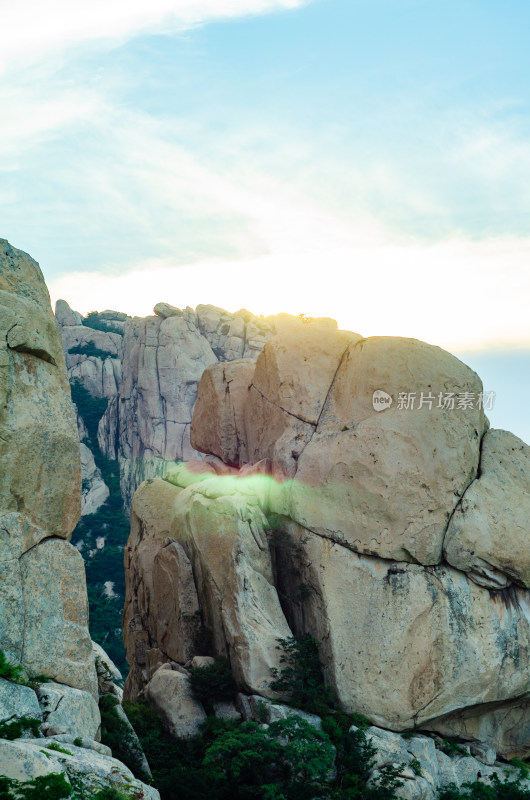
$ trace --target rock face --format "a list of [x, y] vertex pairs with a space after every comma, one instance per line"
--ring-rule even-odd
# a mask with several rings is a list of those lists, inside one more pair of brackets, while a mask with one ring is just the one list
[[[530, 616], [526, 569], [530, 548], [528, 447], [507, 432], [489, 431], [482, 407], [482, 385], [477, 375], [450, 354], [415, 340], [377, 337], [369, 339], [335, 329], [331, 321], [276, 320], [278, 334], [267, 342], [254, 367], [246, 360], [208, 366], [201, 380], [192, 425], [191, 443], [209, 456], [200, 469], [177, 467], [137, 490], [126, 562], [127, 594], [125, 635], [131, 672], [125, 690], [132, 698], [147, 684], [161, 662], [185, 663], [193, 655], [226, 654], [237, 679], [250, 692], [270, 697], [271, 671], [276, 665], [275, 639], [306, 632], [319, 640], [326, 678], [345, 710], [365, 713], [375, 724], [397, 731], [419, 727], [452, 732], [491, 747], [504, 756], [530, 754], [528, 723]], [[162, 598], [152, 578], [155, 562], [168, 547], [178, 548], [179, 556], [166, 564], [164, 583], [176, 604], [162, 637], [155, 624]], [[193, 596], [195, 627], [187, 634], [178, 615]], [[134, 588], [150, 580], [138, 609]], [[375, 398], [384, 394], [391, 398], [382, 411]], [[185, 569], [190, 579], [184, 588], [179, 582]]]
[[[201, 454], [190, 443], [190, 428], [199, 382], [205, 369], [212, 364], [245, 358], [254, 360], [275, 329], [274, 319], [257, 318], [245, 311], [230, 314], [212, 306], [199, 306], [196, 312], [189, 308], [182, 310], [165, 303], [155, 305], [155, 317], [129, 319], [124, 323], [121, 344], [115, 351], [120, 360], [109, 359], [98, 364], [93, 357], [70, 355], [70, 359], [83, 359], [81, 364], [72, 363], [69, 371], [71, 380], [79, 379], [92, 395], [109, 397], [109, 406], [100, 423], [98, 437], [100, 449], [108, 457], [119, 461], [122, 493], [126, 508], [130, 509], [133, 492], [144, 479], [165, 475], [168, 463], [202, 458]], [[99, 341], [100, 332], [92, 332], [91, 337], [97, 347], [112, 349], [110, 345]], [[63, 328], [63, 338], [73, 342], [74, 327]], [[115, 382], [105, 376], [112, 369]]]
[[[206, 366], [215, 362], [216, 358], [207, 342], [194, 325], [181, 317], [172, 316], [167, 318], [155, 317], [130, 321], [125, 329], [123, 347], [123, 379], [120, 385], [119, 402], [111, 403], [100, 425], [100, 447], [110, 457], [119, 457], [122, 488], [125, 497], [130, 496], [138, 483], [145, 478], [165, 472], [166, 462], [191, 458], [193, 454], [189, 439], [191, 416], [199, 381]], [[118, 451], [109, 452], [109, 439], [119, 442]], [[116, 431], [116, 435], [104, 436], [104, 430]]]
[[513, 583], [530, 588], [530, 551], [529, 542], [530, 497], [529, 486], [530, 464], [530, 447], [512, 434], [505, 431], [491, 430], [484, 436], [479, 476], [472, 483], [453, 515], [444, 543], [444, 550], [447, 561], [457, 568], [466, 571], [477, 584], [493, 589], [503, 588]]
[[98, 694], [87, 626], [87, 608], [83, 562], [77, 551], [67, 541], [78, 519], [80, 510], [80, 464], [76, 420], [71, 402], [59, 331], [50, 308], [48, 295], [37, 263], [2, 240], [0, 244], [0, 431], [0, 567], [2, 574], [0, 597], [0, 647], [31, 670], [71, 686]]
[[146, 688], [145, 694], [149, 703], [157, 709], [170, 733], [178, 738], [189, 738], [198, 734], [200, 725], [206, 720], [206, 714], [198, 701], [193, 697], [187, 677], [183, 673], [171, 670], [170, 665], [164, 665], [156, 671]]
[[[92, 313], [85, 320], [62, 299], [56, 303], [56, 318], [60, 324], [69, 380], [82, 385], [93, 398], [108, 398], [108, 408], [100, 423], [98, 437], [100, 449], [104, 455], [119, 462], [122, 493], [126, 510], [130, 510], [133, 492], [144, 479], [164, 474], [169, 462], [203, 458], [190, 442], [190, 427], [199, 382], [206, 367], [214, 363], [245, 359], [252, 363], [278, 327], [301, 326], [301, 321], [288, 315], [259, 319], [244, 309], [233, 314], [209, 305], [180, 309], [162, 301], [154, 307], [154, 317], [132, 319], [125, 314], [113, 311]], [[84, 432], [84, 423], [81, 418], [80, 433]]]
[[[34, 689], [4, 680], [0, 681], [0, 721], [7, 722], [26, 714], [47, 738], [16, 742], [0, 740], [0, 774], [24, 781], [55, 772], [77, 777], [86, 788], [107, 785], [117, 774], [129, 797], [143, 789], [139, 781], [134, 781], [126, 767], [109, 757], [108, 749], [94, 741], [99, 735], [98, 682], [88, 625], [88, 607], [83, 559], [68, 540], [79, 518], [81, 507], [81, 486], [80, 451], [76, 415], [71, 399], [59, 328], [50, 308], [49, 297], [37, 262], [0, 239], [0, 650], [33, 680]], [[46, 749], [52, 734], [86, 742], [83, 748], [73, 747], [66, 756]], [[77, 330], [78, 318], [64, 306], [58, 310], [66, 329]], [[159, 793], [144, 787], [148, 796], [155, 800]]]
[[100, 470], [96, 466], [92, 452], [85, 444], [81, 442], [81, 463], [82, 485], [82, 497], [81, 516], [95, 513], [102, 506], [109, 496], [109, 490], [102, 478]]

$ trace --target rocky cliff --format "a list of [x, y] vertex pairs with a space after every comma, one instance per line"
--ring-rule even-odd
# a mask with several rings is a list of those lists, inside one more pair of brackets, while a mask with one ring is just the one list
[[154, 317], [132, 318], [118, 311], [91, 312], [85, 319], [62, 299], [56, 303], [56, 319], [60, 326], [67, 370], [76, 407], [81, 449], [82, 485], [82, 518], [71, 539], [85, 559], [94, 638], [105, 647], [119, 665], [124, 668], [121, 622], [124, 596], [123, 551], [128, 534], [131, 497], [139, 483], [147, 478], [165, 474], [166, 468], [177, 461], [203, 458], [190, 444], [190, 425], [200, 379], [207, 365], [245, 357], [255, 359], [266, 341], [282, 323], [283, 316], [265, 319], [256, 317], [244, 310], [232, 314], [207, 305], [181, 310], [166, 303], [156, 304]]
[[[132, 318], [118, 311], [92, 312], [86, 319], [71, 309], [65, 301], [58, 300], [56, 308], [56, 318], [60, 325], [69, 378], [72, 384], [80, 384], [94, 398], [108, 398], [108, 407], [99, 424], [98, 437], [99, 448], [104, 455], [119, 462], [121, 489], [125, 506], [129, 510], [133, 493], [142, 480], [165, 473], [166, 463], [202, 457], [190, 444], [190, 425], [199, 382], [205, 368], [213, 363], [243, 358], [256, 358], [266, 341], [276, 330], [277, 318], [258, 318], [244, 310], [231, 314], [208, 304], [182, 310], [165, 303], [156, 304], [154, 317]], [[86, 434], [82, 427], [81, 438]]]
[[158, 793], [134, 779], [128, 768], [111, 757], [109, 748], [99, 743], [100, 716], [98, 701], [101, 685], [95, 663], [103, 654], [94, 651], [88, 628], [88, 607], [83, 559], [69, 540], [81, 510], [81, 477], [79, 440], [61, 342], [60, 332], [51, 310], [48, 294], [37, 262], [0, 239], [0, 652], [0, 776], [22, 782], [54, 775], [68, 787], [76, 784], [94, 790], [115, 785], [131, 796], [156, 799]]
[[[447, 352], [412, 339], [363, 337], [338, 330], [330, 321], [292, 321], [267, 342], [256, 362], [246, 359], [210, 364], [202, 377], [190, 429], [190, 445], [205, 454], [201, 462], [169, 468], [164, 479], [148, 480], [136, 491], [125, 561], [127, 587], [124, 636], [131, 671], [125, 689], [130, 698], [147, 691], [165, 663], [180, 671], [196, 656], [224, 654], [236, 679], [247, 693], [272, 698], [271, 671], [279, 667], [278, 639], [309, 632], [319, 643], [327, 680], [345, 711], [363, 713], [376, 725], [396, 732], [419, 728], [454, 735], [489, 748], [505, 758], [530, 755], [529, 671], [530, 619], [530, 448], [508, 432], [491, 430], [484, 413], [481, 381], [474, 372]], [[376, 399], [382, 393], [393, 400], [381, 408]]]

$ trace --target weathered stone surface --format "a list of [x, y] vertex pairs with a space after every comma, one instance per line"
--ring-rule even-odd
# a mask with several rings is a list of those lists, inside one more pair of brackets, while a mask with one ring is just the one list
[[34, 719], [42, 719], [42, 715], [38, 699], [36, 694], [31, 688], [2, 679], [0, 679], [0, 721], [4, 721], [14, 717], [20, 717], [24, 716]]
[[218, 456], [226, 464], [237, 466], [248, 461], [244, 413], [248, 393], [256, 365], [252, 359], [242, 359], [233, 361], [214, 364], [206, 369], [201, 379], [191, 427], [191, 444], [196, 450]]
[[156, 304], [153, 310], [155, 315], [160, 317], [164, 319], [173, 316], [181, 317], [183, 314], [182, 310], [169, 304], [161, 302], [161, 303]]
[[447, 737], [456, 737], [473, 742], [480, 742], [507, 760], [514, 758], [527, 758], [530, 750], [530, 697], [523, 697], [490, 707], [466, 708], [430, 722], [428, 728]]
[[[126, 684], [126, 696], [136, 698], [137, 694], [150, 679], [159, 661], [175, 660], [185, 664], [202, 641], [202, 626], [197, 595], [190, 561], [182, 547], [170, 538], [170, 521], [173, 503], [182, 490], [158, 478], [143, 484], [135, 494], [131, 520], [131, 531], [125, 555], [125, 567], [127, 586], [124, 615], [124, 638], [130, 669]], [[148, 655], [152, 650], [154, 658]]]
[[81, 314], [72, 310], [69, 305], [65, 300], [60, 299], [56, 301], [55, 312], [55, 316], [60, 326], [81, 326], [83, 318]]
[[[157, 304], [154, 317], [132, 319], [113, 311], [98, 313], [99, 320], [120, 328], [124, 335], [89, 328], [71, 315], [76, 313], [64, 308], [61, 301], [58, 311], [70, 380], [80, 382], [93, 397], [109, 398], [108, 408], [99, 426], [98, 441], [104, 454], [119, 461], [122, 494], [129, 510], [134, 489], [145, 479], [164, 475], [168, 464], [178, 460], [201, 459], [190, 443], [190, 425], [200, 377], [207, 366], [216, 362], [244, 358], [255, 359], [275, 329], [274, 319], [257, 318], [245, 310], [232, 314], [211, 306], [200, 306], [197, 312], [188, 307], [182, 311], [166, 303]], [[78, 345], [91, 346], [109, 353], [108, 358], [67, 352]]]
[[[0, 738], [0, 775], [23, 782], [26, 782], [38, 777], [65, 772], [55, 757], [56, 754], [52, 751], [42, 752], [42, 740], [35, 740], [35, 746], [29, 746], [23, 741], [8, 741]], [[36, 745], [40, 742], [40, 747]]]
[[[472, 393], [475, 399], [483, 387], [476, 374], [454, 357], [440, 349], [415, 340], [386, 337], [376, 337], [352, 344], [343, 358], [330, 391], [315, 434], [301, 455], [287, 510], [289, 516], [320, 535], [331, 538], [358, 552], [404, 561], [433, 565], [441, 562], [443, 540], [449, 519], [458, 501], [477, 473], [481, 438], [486, 425], [483, 411], [475, 408], [446, 410], [437, 406], [439, 392]], [[398, 408], [399, 392], [415, 393], [419, 401], [422, 390], [436, 398], [432, 405], [410, 410]], [[381, 388], [394, 398], [393, 406], [382, 412], [375, 412], [371, 396]]]
[[52, 682], [48, 682], [40, 685], [37, 691], [43, 715], [42, 731], [47, 735], [66, 734], [85, 737], [91, 740], [99, 739], [99, 732], [101, 721], [98, 705], [93, 696], [85, 691]]
[[490, 430], [484, 435], [479, 475], [466, 491], [451, 520], [444, 543], [444, 551], [447, 561], [459, 569], [468, 572], [472, 580], [491, 589], [503, 588], [513, 581], [530, 588], [530, 447], [511, 433], [500, 430]]
[[71, 401], [58, 326], [51, 311], [48, 294], [38, 266], [30, 257], [0, 240], [0, 569], [2, 579], [0, 593], [0, 648], [22, 663], [29, 672], [43, 674], [77, 688], [95, 691], [95, 672], [90, 653], [84, 567], [78, 552], [66, 541], [80, 516], [80, 463], [76, 419]]
[[268, 724], [294, 716], [300, 717], [317, 729], [321, 730], [322, 724], [322, 719], [318, 716], [278, 702], [272, 702], [259, 695], [250, 695], [248, 701], [250, 706], [251, 714], [250, 718], [257, 722]]
[[126, 746], [131, 760], [138, 765], [140, 777], [146, 780], [152, 780], [152, 773], [144, 751], [139, 738], [121, 704], [119, 704], [114, 707], [114, 712], [120, 721], [123, 730], [127, 731], [126, 742]]
[[[80, 324], [76, 326], [66, 325], [61, 327], [62, 339], [69, 379], [73, 382], [78, 381], [94, 397], [111, 397], [117, 393], [121, 375], [121, 362], [119, 357], [121, 352], [122, 336], [116, 333], [97, 330]], [[79, 347], [86, 349], [86, 353], [71, 353], [70, 350]], [[99, 351], [99, 355], [90, 355], [90, 348]]]
[[[165, 473], [167, 462], [199, 457], [190, 445], [190, 424], [200, 378], [205, 368], [217, 360], [208, 343], [193, 324], [187, 322], [184, 318], [171, 316], [166, 319], [150, 317], [128, 321], [125, 326], [122, 355], [123, 376], [119, 388], [119, 403], [110, 403], [101, 423], [99, 441], [107, 456], [114, 458], [119, 457], [122, 492], [128, 506], [135, 488], [145, 479]], [[105, 435], [106, 430], [117, 432], [115, 437]], [[118, 452], [113, 446], [118, 440]]]
[[24, 622], [21, 661], [32, 673], [45, 675], [58, 682], [87, 691], [97, 698], [97, 681], [92, 652], [92, 645], [88, 630], [88, 608], [84, 566], [82, 558], [76, 549], [70, 543], [57, 539], [47, 539], [24, 554], [20, 560], [21, 568], [21, 579], [24, 602], [23, 608]]
[[241, 719], [241, 713], [236, 708], [234, 702], [223, 701], [213, 703], [213, 712], [216, 717], [220, 719], [231, 720], [237, 720]]
[[169, 732], [174, 736], [181, 738], [188, 738], [198, 734], [200, 724], [206, 720], [206, 714], [200, 703], [193, 697], [188, 678], [180, 672], [172, 670], [167, 664], [156, 671], [145, 690], [146, 699], [157, 710]]
[[215, 662], [215, 658], [211, 656], [201, 656], [195, 655], [191, 660], [190, 666], [193, 668], [200, 668], [208, 666], [212, 666]]
[[266, 533], [267, 521], [258, 504], [236, 493], [230, 494], [231, 486], [223, 483], [212, 486], [211, 481], [202, 481], [183, 490], [175, 504], [171, 532], [190, 553], [204, 625], [215, 652], [228, 657], [235, 677], [247, 690], [270, 696], [271, 669], [279, 667], [280, 653], [277, 648], [277, 639], [290, 637], [291, 633], [284, 616], [274, 584], [270, 554]]
[[[366, 732], [367, 738], [376, 751], [373, 770], [369, 781], [379, 775], [382, 768], [388, 766], [402, 766], [398, 774], [404, 784], [395, 794], [403, 800], [436, 800], [439, 790], [453, 783], [459, 788], [466, 782], [478, 781], [489, 784], [494, 774], [502, 780], [506, 778], [513, 780], [517, 774], [506, 765], [498, 763], [490, 765], [476, 758], [460, 754], [450, 757], [435, 747], [435, 742], [430, 738], [418, 734], [405, 738], [395, 733], [372, 726]], [[523, 786], [529, 789], [530, 781], [524, 779]], [[419, 764], [421, 772], [413, 769], [414, 763]]]
[[316, 324], [296, 326], [276, 336], [269, 341], [258, 358], [246, 406], [245, 417], [248, 460], [252, 463], [265, 459], [271, 460], [279, 477], [295, 477], [298, 458], [313, 436], [329, 390], [346, 349], [351, 342], [361, 340], [357, 334], [342, 332]]
[[233, 314], [211, 305], [198, 305], [196, 311], [198, 328], [203, 336], [207, 339], [219, 361], [228, 361], [244, 358], [256, 358], [266, 342], [275, 332], [274, 324], [270, 319], [258, 318], [243, 310]]
[[[491, 594], [467, 579], [464, 574], [446, 566], [426, 569], [419, 565], [399, 564], [361, 556], [300, 528], [292, 541], [300, 554], [300, 581], [311, 588], [302, 604], [306, 625], [321, 643], [329, 681], [334, 685], [341, 704], [349, 710], [362, 712], [378, 725], [398, 731], [424, 724], [452, 710], [524, 696], [530, 689], [528, 655], [530, 643], [530, 619], [525, 610], [527, 602], [525, 591], [512, 588], [508, 594]], [[295, 595], [290, 602], [300, 602]]]
[[95, 663], [98, 682], [98, 693], [100, 697], [106, 694], [112, 694], [116, 696], [121, 700], [122, 693], [120, 687], [115, 683], [122, 680], [122, 676], [120, 671], [113, 662], [108, 655], [98, 643], [92, 641], [92, 650]]
[[12, 247], [4, 240], [0, 240], [0, 464], [0, 512], [16, 511], [22, 513], [49, 534], [68, 538], [79, 517], [79, 495], [80, 475], [79, 448], [73, 407], [71, 403], [58, 326], [51, 311], [48, 294], [37, 263], [26, 254]]
[[81, 451], [82, 496], [81, 516], [94, 513], [102, 506], [109, 496], [109, 490], [102, 478], [101, 473], [95, 463], [93, 454], [87, 446], [81, 443], [80, 447]]
[[[394, 730], [447, 723], [453, 734], [479, 740], [501, 753], [529, 754], [530, 748], [524, 710], [529, 691], [530, 603], [523, 583], [525, 526], [515, 512], [507, 521], [521, 529], [508, 547], [503, 546], [504, 535], [484, 549], [497, 553], [487, 569], [500, 573], [520, 584], [501, 592], [477, 583], [477, 557], [487, 560], [480, 552], [482, 531], [493, 537], [495, 521], [511, 503], [502, 487], [512, 487], [524, 510], [527, 496], [525, 447], [492, 432], [483, 437], [488, 424], [477, 401], [483, 388], [477, 375], [447, 352], [414, 340], [378, 337], [366, 340], [336, 330], [331, 324], [279, 319], [274, 324], [279, 333], [269, 340], [259, 357], [247, 392], [252, 366], [214, 364], [203, 376], [193, 424], [193, 444], [210, 454], [201, 474], [182, 465], [168, 470], [165, 479], [181, 489], [171, 494], [170, 504], [151, 516], [151, 526], [178, 542], [191, 564], [208, 648], [194, 651], [227, 654], [236, 679], [251, 692], [268, 695], [275, 639], [307, 631], [320, 641], [325, 674], [345, 709], [364, 713], [375, 723]], [[168, 658], [148, 618], [154, 606], [148, 597], [134, 635], [144, 641], [145, 663], [153, 665]], [[437, 759], [431, 759], [432, 779], [408, 784], [406, 797], [426, 797], [434, 791]], [[481, 502], [482, 521], [464, 505], [478, 491], [487, 492], [493, 510]], [[377, 389], [389, 393], [394, 402], [382, 412], [374, 409], [373, 396]], [[213, 311], [199, 311], [202, 326], [216, 331], [220, 319]], [[242, 378], [235, 402], [228, 376], [240, 368]], [[132, 581], [139, 582], [140, 560], [130, 560]], [[402, 400], [414, 396], [415, 409], [405, 409]], [[136, 693], [146, 676], [138, 674]], [[448, 555], [453, 536], [456, 555]], [[444, 564], [444, 554], [459, 570]], [[461, 533], [454, 534], [461, 513]], [[240, 713], [250, 713], [240, 701]], [[462, 535], [463, 555], [457, 548]], [[131, 554], [140, 548], [132, 541]]]
[[118, 760], [95, 750], [70, 744], [63, 746], [69, 753], [61, 753], [54, 750], [46, 749], [46, 739], [21, 739], [13, 742], [0, 740], [0, 774], [23, 781], [28, 781], [40, 775], [46, 775], [54, 773], [63, 773], [68, 781], [73, 780], [85, 791], [93, 793], [104, 788], [113, 787], [132, 800], [161, 800], [158, 791], [136, 779], [128, 768]]

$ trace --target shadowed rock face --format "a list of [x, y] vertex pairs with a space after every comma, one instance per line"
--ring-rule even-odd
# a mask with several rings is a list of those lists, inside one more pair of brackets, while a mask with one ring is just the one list
[[76, 419], [71, 401], [59, 330], [50, 307], [49, 298], [38, 264], [26, 254], [0, 239], [0, 572], [0, 646], [33, 672], [43, 674], [59, 682], [96, 693], [97, 685], [89, 635], [84, 566], [80, 555], [68, 541], [80, 515], [80, 461]]
[[[192, 443], [210, 456], [200, 469], [174, 468], [165, 477], [142, 485], [136, 493], [126, 565], [128, 588], [125, 635], [131, 672], [127, 690], [132, 697], [150, 679], [160, 662], [216, 653], [226, 654], [239, 681], [248, 690], [270, 696], [270, 674], [277, 663], [276, 638], [307, 632], [319, 639], [327, 679], [345, 710], [362, 712], [378, 725], [395, 730], [438, 724], [458, 736], [472, 730], [506, 756], [525, 754], [527, 696], [530, 691], [530, 596], [526, 587], [530, 556], [530, 523], [525, 511], [530, 490], [529, 449], [509, 434], [487, 430], [488, 424], [478, 400], [483, 387], [477, 375], [449, 353], [416, 340], [380, 337], [365, 340], [317, 321], [289, 325], [266, 344], [254, 367], [247, 360], [209, 366], [201, 380], [192, 426]], [[161, 594], [153, 575], [163, 550], [173, 546], [164, 585], [174, 592], [174, 637], [165, 628], [163, 640], [155, 625]], [[398, 395], [422, 392], [434, 401], [413, 410], [400, 407]], [[183, 626], [183, 612], [192, 598], [200, 610], [192, 636]], [[390, 394], [395, 402], [383, 411], [376, 411], [371, 398], [378, 389]], [[473, 407], [446, 407], [439, 396], [474, 397]], [[502, 728], [502, 707], [509, 706], [509, 726]], [[183, 574], [194, 575], [192, 584], [176, 580]], [[144, 587], [136, 596], [128, 587]]]

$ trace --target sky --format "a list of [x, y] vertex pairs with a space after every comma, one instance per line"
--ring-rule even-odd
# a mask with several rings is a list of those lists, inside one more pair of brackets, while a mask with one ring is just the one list
[[529, 4], [524, 0], [319, 0], [33, 0], [2, 0], [0, 63], [0, 235], [39, 260], [53, 300], [62, 297], [80, 312], [111, 307], [144, 316], [161, 300], [180, 307], [209, 302], [232, 311], [245, 307], [262, 315], [281, 311], [336, 318], [340, 326], [363, 334], [412, 336], [450, 349], [475, 368], [498, 397], [492, 422], [530, 440], [526, 397], [530, 397], [530, 106]]

